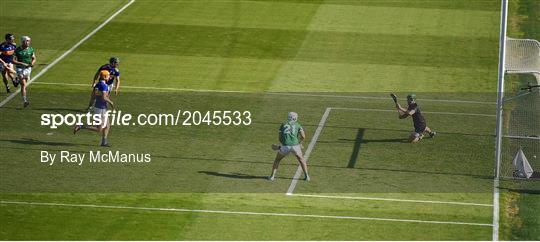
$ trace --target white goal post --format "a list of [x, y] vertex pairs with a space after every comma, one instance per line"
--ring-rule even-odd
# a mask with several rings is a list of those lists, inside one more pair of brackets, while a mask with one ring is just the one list
[[537, 85], [540, 81], [540, 42], [536, 40], [532, 39], [518, 39], [506, 37], [506, 43], [505, 66], [506, 73], [511, 74], [531, 74], [536, 77]]

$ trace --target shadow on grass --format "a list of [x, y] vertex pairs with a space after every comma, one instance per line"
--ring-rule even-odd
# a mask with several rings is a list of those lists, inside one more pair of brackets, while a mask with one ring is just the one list
[[[356, 129], [354, 130], [361, 129], [369, 130], [384, 131], [390, 131], [410, 133], [412, 132], [413, 128], [409, 129], [401, 129], [381, 128], [359, 127], [339, 125], [330, 125], [326, 124], [323, 128], [348, 129]], [[470, 133], [458, 132], [447, 132], [443, 130], [436, 130], [438, 135], [455, 135], [462, 136], [485, 137], [495, 137], [495, 134]], [[255, 121], [251, 124], [256, 124], [273, 125], [278, 126], [282, 123], [274, 122]], [[318, 127], [318, 124], [307, 124], [303, 123], [302, 125], [306, 127]]]
[[42, 111], [52, 111], [56, 113], [62, 112], [66, 112], [83, 113], [87, 111], [82, 109], [68, 108], [33, 108], [33, 110]]
[[23, 138], [19, 140], [7, 139], [9, 140], [0, 140], [1, 141], [5, 141], [17, 144], [30, 145], [38, 145], [57, 146], [76, 146], [77, 144], [63, 142], [43, 141], [33, 139]]
[[512, 192], [513, 192], [529, 194], [540, 195], [540, 188], [539, 190], [527, 189], [507, 189]]
[[[395, 138], [397, 139], [363, 139], [359, 140], [351, 139], [339, 139], [338, 143], [347, 143], [351, 142], [364, 143], [409, 143], [407, 139], [399, 138]], [[320, 143], [335, 143], [337, 142], [323, 141], [317, 141]]]
[[[337, 169], [354, 169], [368, 171], [396, 172], [415, 174], [430, 175], [442, 175], [459, 176], [463, 176], [481, 179], [493, 179], [493, 177], [489, 175], [480, 175], [463, 173], [453, 172], [424, 171], [420, 170], [400, 169], [381, 168], [363, 167], [358, 167], [350, 168], [346, 166], [332, 166], [328, 165], [308, 164], [308, 167], [324, 168]], [[191, 157], [180, 157], [162, 156], [156, 155], [152, 157], [157, 157], [169, 159], [191, 160], [195, 161], [224, 162], [244, 163], [249, 164], [260, 164], [269, 166], [269, 170], [272, 165], [274, 161], [265, 162], [233, 159], [213, 158]], [[249, 178], [249, 175], [242, 174], [236, 173], [219, 173], [215, 172], [214, 174], [209, 174], [207, 175], [224, 176], [224, 177], [228, 176], [232, 178], [242, 178], [242, 176], [248, 176], [242, 179], [256, 179], [254, 178]], [[298, 164], [295, 160], [294, 162], [282, 162], [279, 166], [293, 166], [297, 168]], [[259, 178], [264, 178], [264, 176], [259, 176]], [[202, 170], [200, 173], [204, 173]], [[285, 179], [287, 177], [282, 177]]]
[[202, 173], [208, 175], [223, 177], [229, 178], [242, 179], [265, 179], [268, 177], [264, 176], [257, 176], [239, 173], [225, 173], [221, 172], [205, 171], [200, 171], [197, 173]]

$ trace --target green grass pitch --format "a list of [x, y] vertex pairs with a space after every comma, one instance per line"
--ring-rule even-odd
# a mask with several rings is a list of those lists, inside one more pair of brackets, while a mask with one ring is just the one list
[[[492, 235], [493, 165], [495, 118], [499, 1], [353, 0], [247, 0], [162, 1], [138, 0], [33, 83], [29, 88], [30, 107], [23, 110], [19, 96], [0, 108], [0, 239], [7, 240], [490, 240]], [[110, 136], [111, 150], [129, 153], [151, 153], [153, 162], [143, 165], [46, 165], [39, 162], [41, 150], [83, 152], [99, 150], [97, 134], [83, 131], [74, 136], [68, 126], [52, 130], [39, 124], [42, 113], [79, 113], [87, 105], [93, 73], [112, 56], [121, 58], [122, 92], [112, 98], [124, 113], [174, 113], [178, 110], [250, 110], [254, 121], [250, 126], [139, 127], [133, 126], [113, 127]], [[0, 31], [31, 36], [38, 60], [34, 76], [129, 1], [36, 1], [2, 1], [0, 20], [3, 24]], [[315, 137], [309, 161], [312, 182], [298, 181], [292, 195], [286, 195], [298, 165], [291, 156], [283, 160], [275, 182], [267, 181], [275, 154], [269, 145], [276, 142], [277, 130], [289, 111], [297, 111], [308, 135], [305, 147]], [[435, 139], [426, 138], [417, 146], [404, 143], [412, 128], [411, 120], [398, 120], [388, 92], [397, 92], [401, 99], [409, 92], [416, 92], [430, 126], [440, 133]]]

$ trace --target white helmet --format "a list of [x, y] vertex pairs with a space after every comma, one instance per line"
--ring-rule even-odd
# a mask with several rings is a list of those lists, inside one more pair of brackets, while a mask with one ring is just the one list
[[288, 121], [292, 122], [296, 122], [298, 119], [298, 114], [295, 112], [289, 112], [288, 115]]
[[23, 42], [28, 41], [32, 39], [28, 36], [21, 36], [21, 43], [25, 43]]

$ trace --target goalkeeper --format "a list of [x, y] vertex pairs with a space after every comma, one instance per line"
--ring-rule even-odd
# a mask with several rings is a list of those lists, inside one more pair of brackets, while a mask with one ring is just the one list
[[397, 101], [397, 97], [395, 94], [391, 94], [396, 106], [399, 115], [399, 119], [404, 119], [411, 116], [413, 120], [414, 130], [411, 134], [409, 138], [409, 143], [416, 143], [420, 141], [424, 137], [424, 133], [428, 133], [432, 139], [436, 134], [436, 132], [427, 127], [426, 121], [420, 110], [419, 106], [416, 102], [416, 94], [409, 94], [407, 97], [407, 101], [408, 105], [407, 109], [403, 108]]
[[278, 151], [275, 158], [271, 176], [267, 178], [272, 181], [273, 181], [277, 172], [278, 167], [281, 160], [290, 153], [293, 153], [296, 157], [305, 175], [304, 180], [309, 181], [310, 179], [307, 169], [307, 164], [304, 158], [301, 150], [302, 146], [301, 144], [304, 140], [306, 136], [304, 131], [302, 127], [298, 122], [298, 114], [294, 112], [289, 112], [288, 116], [288, 120], [281, 125], [279, 129], [279, 137], [280, 145], [272, 145], [272, 149], [276, 150]]

